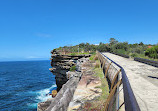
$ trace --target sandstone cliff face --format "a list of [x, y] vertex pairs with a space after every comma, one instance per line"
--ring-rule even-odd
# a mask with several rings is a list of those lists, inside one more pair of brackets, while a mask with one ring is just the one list
[[50, 70], [56, 77], [55, 76], [57, 87], [57, 91], [59, 91], [62, 87], [62, 85], [66, 83], [68, 80], [66, 73], [67, 72], [69, 71], [72, 66], [76, 65], [77, 61], [78, 60], [82, 58], [86, 58], [90, 56], [91, 55], [80, 55], [76, 56], [68, 55], [61, 55], [57, 52], [55, 51], [50, 52], [52, 53], [51, 58], [51, 64], [52, 68], [50, 68]]
[[[89, 58], [86, 58], [91, 56], [89, 55], [81, 55], [77, 56], [65, 55], [60, 55], [58, 52], [54, 51], [50, 52], [52, 53], [51, 64], [52, 68], [50, 68], [50, 70], [56, 77], [56, 81], [58, 93], [56, 97], [55, 98], [51, 98], [44, 102], [38, 103], [37, 111], [66, 111], [68, 106], [70, 102], [73, 97], [74, 92], [82, 75], [81, 68], [83, 63], [89, 61]], [[73, 72], [69, 71], [70, 69], [74, 64], [76, 67], [76, 71]]]
[[[55, 98], [51, 101], [51, 103], [47, 109], [44, 111], [66, 111], [69, 104], [72, 98], [73, 98], [74, 92], [76, 88], [82, 74], [80, 72], [76, 73], [78, 72], [73, 72], [73, 75], [62, 87]], [[74, 76], [75, 75], [77, 76]]]

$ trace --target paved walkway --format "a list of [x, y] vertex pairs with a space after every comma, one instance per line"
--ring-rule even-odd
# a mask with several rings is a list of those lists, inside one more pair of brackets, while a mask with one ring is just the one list
[[148, 65], [125, 58], [109, 53], [102, 53], [114, 61], [122, 66], [126, 72], [128, 78], [135, 96], [136, 96], [136, 98], [140, 107], [141, 111], [158, 111], [158, 68]]

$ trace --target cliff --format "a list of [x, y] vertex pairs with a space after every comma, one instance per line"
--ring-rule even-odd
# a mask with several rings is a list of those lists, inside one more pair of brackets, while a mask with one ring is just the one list
[[[52, 68], [50, 68], [50, 70], [55, 76], [58, 94], [57, 95], [55, 98], [51, 98], [44, 102], [38, 103], [38, 107], [37, 110], [40, 111], [63, 111], [67, 110], [67, 108], [70, 102], [73, 97], [74, 92], [82, 75], [81, 68], [82, 64], [90, 59], [86, 57], [90, 57], [90, 55], [80, 55], [76, 56], [68, 55], [61, 55], [57, 52], [55, 50], [50, 53], [52, 53], [51, 64]], [[76, 66], [74, 71], [73, 72], [69, 71], [72, 66]]]
[[[68, 55], [61, 55], [57, 52], [54, 50], [50, 52], [52, 53], [51, 57], [51, 64], [52, 68], [48, 69], [57, 77], [55, 77], [57, 86], [57, 91], [59, 91], [62, 87], [62, 85], [66, 83], [68, 80], [66, 73], [67, 72], [69, 71], [72, 66], [76, 66], [77, 60], [81, 59], [82, 58], [86, 58], [91, 56], [89, 55], [74, 55], [76, 56]], [[78, 68], [75, 69], [79, 70]]]

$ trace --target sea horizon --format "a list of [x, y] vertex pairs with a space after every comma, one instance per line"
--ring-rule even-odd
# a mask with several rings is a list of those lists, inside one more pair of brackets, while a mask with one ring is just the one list
[[46, 59], [42, 60], [38, 59], [40, 60], [7, 60], [9, 61], [6, 60], [2, 61], [4, 60], [0, 61], [1, 62], [25, 62], [38, 61], [49, 61], [51, 59]]

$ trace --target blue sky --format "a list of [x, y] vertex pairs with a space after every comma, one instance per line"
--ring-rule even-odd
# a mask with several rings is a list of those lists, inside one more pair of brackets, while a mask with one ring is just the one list
[[158, 0], [1, 0], [0, 5], [0, 61], [5, 60], [28, 60], [49, 59], [51, 50], [60, 46], [69, 45], [75, 45], [82, 42], [87, 42], [95, 44], [102, 42], [107, 43], [111, 37], [115, 38], [120, 42], [127, 41], [130, 43], [137, 43], [141, 42], [154, 44], [158, 43]]

